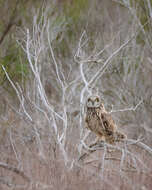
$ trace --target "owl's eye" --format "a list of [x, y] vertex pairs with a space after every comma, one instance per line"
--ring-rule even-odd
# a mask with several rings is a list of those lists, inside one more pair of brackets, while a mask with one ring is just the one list
[[88, 102], [92, 100], [90, 99], [89, 97]]
[[99, 102], [99, 98], [96, 98], [96, 101]]

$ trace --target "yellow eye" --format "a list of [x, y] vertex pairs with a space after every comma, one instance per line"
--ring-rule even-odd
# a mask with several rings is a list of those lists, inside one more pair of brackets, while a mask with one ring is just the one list
[[96, 101], [99, 102], [99, 98], [96, 98]]

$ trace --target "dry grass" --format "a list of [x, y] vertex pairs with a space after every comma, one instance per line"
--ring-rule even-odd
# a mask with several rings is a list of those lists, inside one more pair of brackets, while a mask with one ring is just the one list
[[[152, 166], [151, 115], [151, 72], [152, 70], [151, 59], [152, 61], [150, 43], [144, 33], [143, 37], [145, 44], [137, 44], [136, 39], [139, 33], [144, 30], [144, 26], [139, 25], [137, 18], [130, 19], [130, 11], [132, 10], [136, 15], [136, 7], [128, 8], [120, 7], [118, 2], [104, 1], [105, 9], [103, 12], [103, 17], [99, 17], [102, 7], [97, 0], [95, 5], [90, 2], [91, 18], [87, 30], [83, 30], [81, 34], [77, 30], [76, 40], [70, 44], [70, 39], [64, 32], [66, 29], [66, 22], [56, 23], [57, 14], [53, 14], [52, 19], [48, 17], [50, 7], [44, 10], [41, 16], [33, 15], [33, 24], [31, 28], [18, 29], [16, 38], [17, 42], [24, 51], [28, 61], [30, 79], [27, 81], [26, 85], [19, 84], [12, 80], [3, 65], [2, 68], [7, 80], [15, 93], [13, 100], [5, 90], [2, 91], [2, 99], [5, 103], [0, 119], [0, 149], [1, 153], [0, 164], [0, 190], [14, 189], [39, 190], [45, 189], [82, 190], [136, 189], [149, 190], [152, 185]], [[103, 146], [98, 145], [94, 146], [90, 149], [88, 145], [94, 140], [94, 135], [84, 129], [85, 100], [89, 93], [98, 93], [104, 101], [105, 107], [112, 115], [116, 122], [128, 136], [128, 140], [113, 146], [106, 144]], [[65, 48], [59, 45], [63, 38], [68, 45], [69, 53], [68, 58], [60, 53], [58, 47]], [[90, 39], [91, 32], [100, 28], [97, 24], [102, 25], [102, 34], [92, 36], [93, 42]], [[123, 10], [127, 18], [127, 22], [123, 22]], [[112, 17], [109, 11], [113, 7]], [[112, 152], [107, 151], [112, 148]], [[88, 17], [84, 14], [84, 18]]]

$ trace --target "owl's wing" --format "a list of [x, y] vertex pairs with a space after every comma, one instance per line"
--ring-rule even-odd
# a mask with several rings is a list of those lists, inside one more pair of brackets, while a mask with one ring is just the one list
[[116, 125], [113, 120], [110, 114], [106, 112], [101, 112], [100, 115], [101, 120], [103, 128], [104, 128], [106, 134], [108, 135], [112, 135], [116, 130]]
[[85, 128], [89, 129], [88, 123], [88, 119], [86, 115], [85, 115], [84, 119], [85, 117]]

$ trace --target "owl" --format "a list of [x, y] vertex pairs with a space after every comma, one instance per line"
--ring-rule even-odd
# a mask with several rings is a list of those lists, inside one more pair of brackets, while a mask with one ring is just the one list
[[104, 141], [110, 144], [115, 144], [115, 142], [118, 142], [127, 138], [128, 137], [124, 134], [118, 131], [117, 126], [113, 120], [110, 114], [106, 111], [102, 102], [101, 101], [100, 97], [96, 95], [92, 95], [88, 97], [86, 104], [86, 118], [85, 116], [86, 127], [90, 130], [96, 134], [98, 141]]

